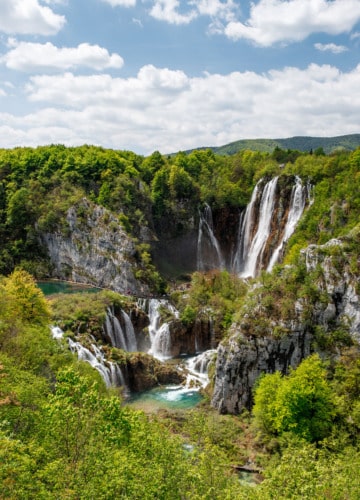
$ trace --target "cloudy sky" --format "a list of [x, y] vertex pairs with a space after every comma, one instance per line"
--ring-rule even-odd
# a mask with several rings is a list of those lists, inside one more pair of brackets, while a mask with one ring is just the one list
[[0, 0], [0, 147], [29, 146], [57, 143], [69, 145], [96, 144], [116, 149], [127, 149], [146, 155], [156, 150], [166, 153], [203, 146], [219, 146], [243, 138], [279, 138], [297, 135], [328, 136], [360, 133], [360, 0], [194, 0]]

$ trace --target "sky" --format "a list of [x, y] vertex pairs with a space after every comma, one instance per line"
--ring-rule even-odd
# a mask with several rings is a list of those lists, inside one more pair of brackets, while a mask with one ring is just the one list
[[76, 145], [91, 144], [148, 155], [157, 150], [164, 154], [206, 146], [221, 146], [240, 139], [283, 138], [301, 135], [321, 137], [360, 133], [360, 0], [210, 0], [0, 0], [0, 148], [54, 144]]

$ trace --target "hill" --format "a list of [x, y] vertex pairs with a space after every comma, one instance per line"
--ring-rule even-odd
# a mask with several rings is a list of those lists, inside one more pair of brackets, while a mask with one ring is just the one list
[[277, 147], [287, 150], [288, 149], [306, 152], [322, 148], [326, 154], [339, 150], [351, 151], [360, 146], [360, 134], [347, 135], [331, 137], [321, 137], [297, 136], [289, 138], [277, 139], [246, 139], [233, 142], [219, 147], [199, 148], [200, 149], [210, 149], [220, 155], [232, 155], [241, 150], [246, 150], [266, 152], [271, 152]]

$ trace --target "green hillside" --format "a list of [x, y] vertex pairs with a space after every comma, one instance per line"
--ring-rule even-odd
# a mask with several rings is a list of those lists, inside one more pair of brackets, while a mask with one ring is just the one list
[[265, 152], [272, 152], [277, 147], [287, 150], [288, 149], [306, 152], [322, 148], [327, 155], [337, 150], [351, 151], [360, 146], [360, 134], [347, 135], [332, 137], [320, 137], [298, 136], [281, 139], [246, 139], [237, 141], [218, 147], [209, 148], [220, 155], [231, 155], [236, 153], [241, 150], [247, 150]]

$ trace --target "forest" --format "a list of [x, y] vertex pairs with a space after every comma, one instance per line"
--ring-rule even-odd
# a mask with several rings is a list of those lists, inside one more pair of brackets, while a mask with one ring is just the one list
[[[217, 499], [360, 499], [359, 469], [360, 465], [360, 336], [340, 297], [345, 285], [352, 288], [352, 307], [359, 312], [360, 278], [360, 149], [326, 154], [321, 147], [310, 152], [275, 147], [272, 152], [243, 150], [225, 157], [208, 149], [163, 156], [157, 151], [145, 158], [130, 151], [117, 151], [89, 145], [75, 147], [54, 145], [31, 148], [0, 149], [0, 499], [9, 499]], [[264, 370], [254, 383], [252, 402], [235, 415], [219, 412], [211, 403], [216, 377], [214, 364], [209, 369], [210, 384], [203, 392], [203, 401], [191, 410], [146, 412], [127, 405], [121, 387], [107, 387], [99, 373], [69, 350], [66, 339], [77, 334], [96, 335], [108, 306], [131, 307], [133, 298], [114, 289], [85, 294], [46, 297], [36, 283], [40, 280], [70, 276], [68, 268], [59, 273], [44, 244], [52, 234], [65, 239], [70, 235], [69, 212], [75, 207], [78, 228], [87, 228], [97, 209], [103, 224], [99, 229], [118, 236], [119, 226], [130, 242], [125, 254], [140, 290], [153, 297], [166, 296], [179, 310], [179, 322], [184, 331], [207, 314], [215, 324], [216, 341], [230, 351], [258, 338], [278, 341], [290, 335], [289, 326], [299, 321], [311, 340], [308, 355], [285, 373], [275, 369]], [[257, 182], [276, 177], [286, 187], [286, 179], [301, 178], [309, 188], [307, 206], [279, 261], [271, 271], [262, 270], [252, 279], [244, 279], [226, 269], [204, 271], [174, 263], [165, 265], [161, 245], [175, 246], [191, 232], [202, 208], [209, 205], [215, 214], [238, 214], [246, 210]], [[124, 353], [120, 348], [107, 348], [114, 363], [140, 361], [138, 353]], [[50, 326], [56, 324], [67, 332], [63, 339], [52, 338]], [[309, 248], [318, 251], [322, 259], [309, 266]], [[81, 256], [89, 252], [80, 236], [76, 243]], [[80, 282], [96, 286], [93, 279], [78, 272]], [[250, 473], [238, 472], [244, 464]], [[324, 284], [335, 283], [331, 291]], [[333, 298], [333, 311], [327, 306]]]

